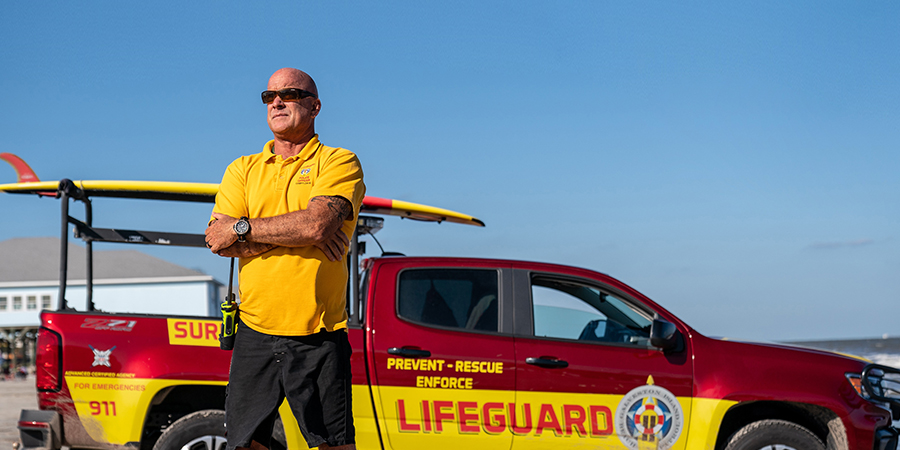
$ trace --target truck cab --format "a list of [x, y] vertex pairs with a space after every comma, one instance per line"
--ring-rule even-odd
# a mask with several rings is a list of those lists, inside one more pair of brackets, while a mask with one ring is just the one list
[[896, 432], [891, 426], [890, 402], [874, 401], [860, 377], [865, 370], [874, 371], [873, 391], [883, 388], [886, 368], [874, 368], [861, 359], [821, 351], [768, 344], [745, 343], [705, 337], [648, 298], [612, 277], [585, 269], [536, 262], [454, 258], [380, 258], [366, 263], [366, 317], [368, 365], [376, 414], [381, 416], [385, 448], [408, 449], [434, 445], [485, 448], [710, 448], [896, 448]]

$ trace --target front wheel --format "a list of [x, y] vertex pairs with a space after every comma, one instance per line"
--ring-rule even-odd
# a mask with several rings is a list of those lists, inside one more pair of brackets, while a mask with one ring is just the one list
[[745, 426], [732, 435], [729, 439], [725, 450], [825, 450], [825, 446], [812, 432], [801, 426], [791, 422], [780, 420], [761, 420]]
[[175, 422], [164, 431], [154, 446], [152, 450], [224, 450], [227, 442], [225, 436], [225, 412], [220, 410], [203, 410], [186, 415]]

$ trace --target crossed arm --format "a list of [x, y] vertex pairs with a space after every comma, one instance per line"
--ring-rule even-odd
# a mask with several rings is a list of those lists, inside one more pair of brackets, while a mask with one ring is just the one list
[[258, 255], [278, 246], [291, 247], [316, 246], [332, 261], [341, 260], [350, 239], [341, 229], [343, 222], [352, 217], [352, 206], [348, 200], [338, 196], [320, 196], [310, 199], [306, 209], [300, 210], [277, 216], [250, 219], [251, 231], [245, 236], [246, 242], [237, 242], [237, 235], [233, 230], [233, 225], [239, 219], [222, 214], [213, 213], [214, 219], [207, 228], [205, 233], [208, 246], [212, 252], [224, 257], [246, 257]]

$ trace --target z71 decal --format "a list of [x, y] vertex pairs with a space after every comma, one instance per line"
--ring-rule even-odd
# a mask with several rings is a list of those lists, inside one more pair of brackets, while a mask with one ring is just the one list
[[81, 328], [93, 329], [99, 331], [119, 331], [128, 332], [132, 331], [137, 321], [133, 320], [110, 319], [104, 318], [86, 318], [84, 322], [82, 323]]

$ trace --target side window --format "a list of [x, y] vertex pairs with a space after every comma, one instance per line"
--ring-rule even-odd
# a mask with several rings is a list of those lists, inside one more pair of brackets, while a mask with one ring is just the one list
[[498, 274], [496, 270], [478, 269], [415, 269], [402, 272], [399, 279], [398, 315], [406, 319], [429, 325], [492, 332], [498, 331]]
[[532, 280], [532, 290], [534, 329], [534, 336], [541, 337], [624, 344], [639, 346], [649, 346], [649, 335], [652, 319], [649, 314], [633, 307], [621, 299], [591, 286], [536, 275]]

